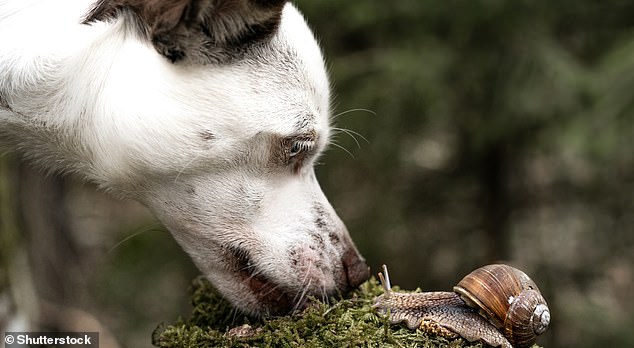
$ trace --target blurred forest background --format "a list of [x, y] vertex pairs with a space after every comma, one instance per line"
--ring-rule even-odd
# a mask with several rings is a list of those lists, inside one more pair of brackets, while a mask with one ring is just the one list
[[[552, 327], [538, 342], [547, 347], [579, 347], [634, 346], [634, 61], [634, 2], [626, 0], [503, 1], [499, 0], [446, 1], [417, 0], [373, 1], [296, 1], [319, 38], [330, 69], [334, 91], [333, 116], [339, 131], [317, 170], [321, 184], [375, 273], [383, 262], [388, 264], [393, 282], [407, 289], [449, 289], [467, 272], [486, 263], [503, 260], [521, 268], [533, 277], [550, 303], [553, 318]], [[133, 202], [119, 202], [70, 179], [48, 178], [4, 155], [0, 168], [0, 229], [4, 267], [0, 275], [0, 327], [7, 310], [8, 277], [19, 282], [11, 287], [23, 304], [21, 311], [39, 313], [45, 325], [70, 328], [101, 325], [102, 338], [110, 331], [113, 341], [124, 347], [149, 347], [151, 331], [162, 322], [170, 323], [188, 311], [188, 283], [198, 272], [165, 230], [158, 225], [144, 208]], [[40, 308], [33, 305], [36, 297], [44, 299]]]

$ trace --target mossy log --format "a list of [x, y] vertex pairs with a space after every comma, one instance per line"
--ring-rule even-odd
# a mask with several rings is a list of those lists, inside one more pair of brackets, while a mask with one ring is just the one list
[[452, 340], [425, 333], [419, 330], [413, 331], [399, 325], [390, 324], [387, 319], [378, 315], [372, 307], [374, 297], [380, 295], [383, 291], [377, 280], [373, 278], [366, 282], [344, 299], [331, 299], [331, 303], [327, 304], [316, 301], [302, 312], [285, 316], [257, 319], [240, 314], [214, 290], [210, 283], [200, 276], [193, 281], [192, 310], [191, 318], [181, 319], [171, 325], [161, 324], [153, 333], [152, 342], [155, 346], [165, 348], [190, 347], [374, 347], [489, 347], [481, 342], [469, 342], [460, 338]]

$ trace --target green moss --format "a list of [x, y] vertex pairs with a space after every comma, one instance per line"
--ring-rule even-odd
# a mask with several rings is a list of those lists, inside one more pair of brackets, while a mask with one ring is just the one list
[[255, 319], [240, 314], [223, 299], [204, 278], [200, 277], [193, 280], [192, 314], [189, 319], [181, 320], [171, 325], [160, 325], [153, 334], [153, 344], [158, 347], [168, 348], [183, 347], [350, 347], [487, 347], [481, 343], [469, 343], [462, 339], [451, 340], [426, 334], [420, 331], [411, 331], [398, 325], [393, 325], [377, 315], [371, 307], [374, 297], [382, 293], [382, 289], [374, 278], [363, 284], [346, 299], [331, 299], [330, 305], [317, 302], [299, 314], [263, 319]]

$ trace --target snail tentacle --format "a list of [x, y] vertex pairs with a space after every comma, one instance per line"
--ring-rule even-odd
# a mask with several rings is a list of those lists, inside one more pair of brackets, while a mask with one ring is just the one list
[[388, 294], [392, 292], [391, 289], [391, 285], [387, 267], [384, 263], [382, 267], [383, 272], [379, 272], [378, 275], [381, 284], [383, 288], [385, 293]]

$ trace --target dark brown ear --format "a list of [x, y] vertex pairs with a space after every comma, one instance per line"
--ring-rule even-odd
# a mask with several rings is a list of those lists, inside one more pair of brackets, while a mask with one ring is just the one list
[[198, 63], [222, 63], [238, 57], [245, 48], [270, 37], [277, 29], [286, 0], [100, 0], [85, 18], [85, 23], [113, 18], [129, 13], [133, 15], [138, 25], [140, 33], [148, 37], [158, 52], [174, 62], [183, 61]]

